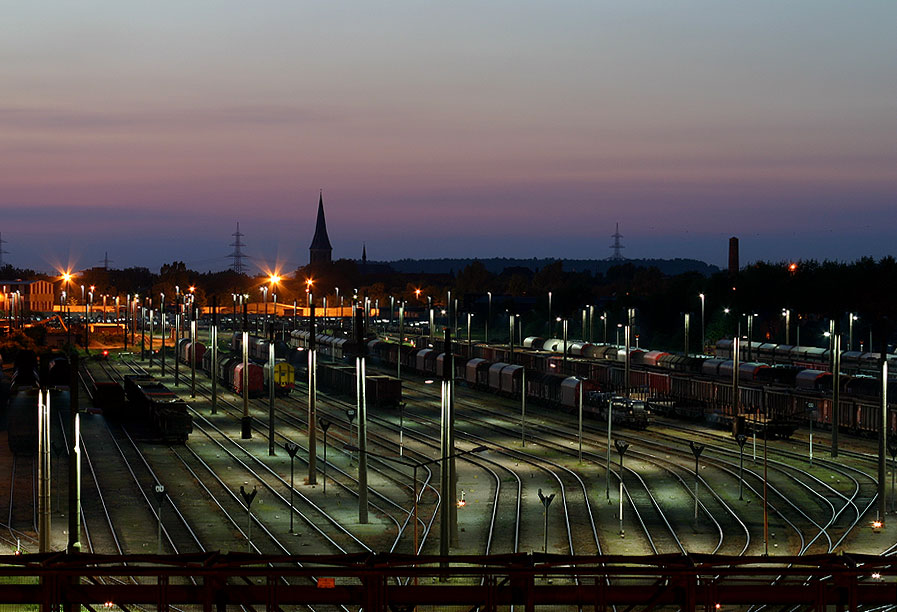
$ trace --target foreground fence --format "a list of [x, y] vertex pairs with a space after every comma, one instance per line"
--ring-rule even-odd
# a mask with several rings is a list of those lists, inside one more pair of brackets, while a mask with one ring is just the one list
[[701, 610], [729, 610], [762, 604], [818, 610], [897, 605], [897, 564], [893, 558], [867, 555], [831, 555], [800, 557], [723, 557], [719, 556], [573, 557], [551, 555], [461, 556], [448, 558], [374, 554], [334, 556], [261, 556], [236, 553], [168, 556], [138, 555], [125, 556], [47, 554], [0, 557], [0, 609], [33, 610], [197, 610], [221, 612], [232, 610], [349, 610], [362, 608], [367, 612], [422, 610], [506, 610], [515, 605], [524, 610], [604, 610], [615, 605], [628, 609]]

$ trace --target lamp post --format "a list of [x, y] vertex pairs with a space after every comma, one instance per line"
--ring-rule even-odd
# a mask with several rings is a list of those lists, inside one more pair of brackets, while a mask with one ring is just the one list
[[[189, 350], [191, 366], [191, 398], [195, 398], [196, 380], [196, 354], [197, 332], [197, 312], [191, 296], [191, 303], [190, 350]], [[247, 384], [248, 378], [248, 367], [244, 374], [244, 384]]]
[[248, 384], [248, 305], [244, 301], [243, 306], [243, 316], [241, 336], [242, 368], [242, 388], [243, 410], [241, 421], [241, 439], [251, 439], [252, 433], [252, 419], [249, 409]]
[[547, 337], [549, 338], [553, 337], [551, 324], [552, 320], [552, 293], [550, 290], [548, 293], [548, 326]]
[[212, 296], [212, 318], [210, 332], [210, 343], [211, 345], [209, 349], [211, 353], [210, 368], [211, 390], [211, 414], [217, 414], [217, 410], [218, 394], [217, 390], [218, 354], [218, 303], [217, 296]]
[[556, 494], [553, 493], [547, 496], [544, 495], [541, 488], [538, 488], [538, 494], [539, 498], [544, 508], [544, 530], [543, 528], [544, 537], [543, 552], [547, 553], [548, 541], [548, 528], [549, 524], [548, 519], [548, 512], [550, 505]]
[[747, 359], [749, 362], [753, 361], [753, 349], [752, 345], [753, 331], [753, 323], [754, 317], [758, 315], [752, 313], [747, 315]]
[[404, 429], [404, 411], [406, 406], [406, 402], [399, 402], [400, 422], [400, 435], [399, 456], [405, 456], [403, 451], [404, 447], [403, 433]]
[[472, 321], [473, 313], [469, 312], [467, 314], [467, 357], [470, 358], [472, 357], [471, 344], [471, 325]]
[[308, 466], [308, 484], [316, 484], [316, 429], [317, 407], [316, 402], [317, 398], [316, 379], [317, 373], [316, 369], [317, 357], [315, 319], [315, 307], [313, 297], [310, 291], [312, 281], [308, 281], [308, 298], [309, 314], [308, 365], [308, 403], [307, 407], [308, 439], [308, 451], [309, 455]]
[[785, 344], [790, 346], [790, 309], [784, 308], [782, 313], [785, 318]]
[[568, 320], [565, 318], [563, 319], [559, 317], [557, 319], [558, 323], [562, 321], [563, 347], [562, 369], [566, 375], [567, 369], [567, 363], [568, 341]]
[[[263, 294], [264, 316], [262, 328], [262, 332], [264, 336], [267, 336], [268, 309], [267, 302], [268, 286], [262, 286], [261, 290]], [[255, 331], [258, 331], [257, 327]]]
[[165, 354], [166, 350], [165, 313], [165, 294], [160, 292], [160, 306], [161, 328], [160, 332], [161, 340], [161, 371], [163, 378], [165, 374]]
[[620, 476], [619, 499], [619, 516], [620, 528], [619, 532], [621, 536], [624, 536], [623, 518], [623, 505], [624, 483], [624, 473], [623, 460], [624, 454], [629, 447], [627, 442], [619, 440], [615, 440], [614, 443], [620, 459]]
[[140, 311], [141, 327], [140, 331], [141, 335], [141, 361], [146, 359], [145, 342], [145, 322], [146, 318], [145, 313], [145, 307], [141, 305], [140, 307]]
[[848, 345], [847, 350], [852, 352], [853, 336], [853, 322], [859, 318], [851, 312], [852, 313], [848, 313]]
[[[175, 355], [175, 369], [174, 380], [175, 386], [179, 386], [179, 365], [178, 346], [180, 337], [181, 319], [181, 298], [178, 285], [176, 286], [175, 303], [175, 337], [174, 341]], [[212, 379], [216, 378], [217, 374], [213, 371]], [[236, 314], [235, 316], [235, 325], [236, 323]], [[236, 300], [235, 302], [235, 309], [236, 307]]]
[[705, 332], [706, 328], [705, 323], [705, 294], [700, 292], [699, 297], [701, 301], [701, 354], [704, 354], [706, 349], [706, 337]]
[[583, 460], [582, 456], [583, 434], [583, 392], [584, 380], [578, 377], [577, 376], [578, 398], [578, 422], [579, 462], [581, 464]]
[[747, 439], [744, 434], [739, 433], [735, 437], [737, 443], [739, 447], [740, 458], [739, 471], [739, 500], [743, 500], [743, 460], [744, 446]]
[[487, 295], [487, 315], [485, 323], [485, 341], [487, 345], [489, 342], [489, 326], [492, 319], [492, 292], [488, 290]]
[[525, 447], [526, 419], [526, 368], [525, 365], [521, 371], [521, 437], [522, 447]]
[[685, 312], [684, 315], [684, 355], [688, 358], [689, 350], [689, 337], [690, 317], [690, 313]]
[[611, 446], [612, 424], [613, 400], [612, 398], [608, 400], [607, 407], [607, 442], [606, 465], [607, 466], [605, 479], [606, 483], [606, 496], [608, 504], [610, 503], [609, 487], [611, 459]]
[[[399, 333], [396, 364], [397, 370], [397, 377], [401, 382], [401, 365], [403, 356], [402, 351], [404, 343], [404, 312], [405, 304], [402, 300], [399, 305], [398, 314]], [[332, 352], [331, 357], [332, 359]]]
[[149, 365], [151, 368], [153, 364], [154, 348], [154, 322], [155, 324], [153, 303], [151, 298], [149, 298]]

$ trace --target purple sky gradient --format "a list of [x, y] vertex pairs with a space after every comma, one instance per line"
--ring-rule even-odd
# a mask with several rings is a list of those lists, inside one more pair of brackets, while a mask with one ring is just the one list
[[178, 258], [201, 270], [227, 268], [230, 236], [239, 220], [250, 253], [261, 261], [305, 264], [319, 189], [323, 188], [334, 257], [358, 257], [364, 240], [371, 259], [478, 256], [603, 258], [609, 254], [614, 223], [620, 222], [628, 257], [694, 257], [724, 266], [728, 236], [741, 236], [742, 260], [881, 257], [895, 252], [892, 235], [897, 216], [897, 40], [893, 35], [897, 4], [889, 2], [617, 2], [304, 3], [284, 0], [250, 4], [235, 2], [145, 3], [88, 2], [46, 6], [15, 5], [0, 42], [0, 225], [9, 263], [48, 270], [62, 260], [84, 268], [96, 264], [107, 250], [115, 266], [158, 265]]

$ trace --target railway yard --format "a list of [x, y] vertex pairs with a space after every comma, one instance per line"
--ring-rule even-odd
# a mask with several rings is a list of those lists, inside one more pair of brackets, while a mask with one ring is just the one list
[[[368, 522], [359, 522], [357, 426], [346, 411], [356, 406], [352, 397], [317, 392], [317, 419], [330, 423], [325, 435], [317, 430], [316, 484], [308, 484], [307, 381], [297, 375], [293, 392], [276, 396], [274, 455], [269, 455], [267, 396], [249, 399], [253, 428], [249, 440], [240, 435], [244, 399], [219, 385], [216, 411], [212, 411], [210, 379], [198, 369], [192, 397], [190, 367], [181, 363], [176, 384], [172, 352], [162, 372], [160, 360], [140, 361], [139, 352], [112, 355], [91, 365], [116, 382], [133, 375], [150, 375], [186, 402], [193, 426], [185, 444], [172, 443], [129, 402], [115, 419], [95, 408], [82, 416], [82, 551], [108, 554], [238, 552], [280, 555], [403, 553], [439, 554], [439, 504], [456, 505], [458, 529], [450, 550], [454, 556], [542, 552], [569, 555], [628, 555], [697, 554], [795, 556], [845, 552], [886, 556], [897, 552], [891, 516], [877, 517], [877, 448], [873, 440], [843, 436], [838, 458], [830, 458], [827, 432], [816, 431], [811, 462], [808, 430], [800, 429], [788, 440], [747, 437], [742, 453], [730, 432], [654, 415], [646, 431], [614, 427], [609, 437], [605, 421], [586, 417], [580, 440], [576, 413], [530, 402], [522, 419], [519, 400], [455, 384], [455, 452], [483, 449], [456, 457], [458, 500], [440, 500], [440, 383], [408, 373], [402, 380], [403, 405], [368, 408]], [[0, 444], [0, 459], [10, 485], [0, 495], [5, 524], [0, 539], [6, 551], [37, 551], [36, 460], [11, 454], [7, 444]], [[67, 540], [66, 412], [53, 412], [51, 549], [64, 551]], [[291, 473], [290, 443], [298, 446]], [[704, 448], [696, 462], [695, 444]], [[885, 526], [872, 527], [879, 517]]]

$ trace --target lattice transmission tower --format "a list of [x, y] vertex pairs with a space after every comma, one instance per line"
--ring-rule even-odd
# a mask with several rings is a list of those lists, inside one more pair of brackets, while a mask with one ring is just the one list
[[623, 236], [619, 231], [619, 223], [616, 223], [616, 232], [610, 236], [614, 238], [614, 242], [611, 246], [613, 253], [609, 258], [610, 260], [617, 261], [621, 261], [625, 259], [622, 254], [622, 249], [625, 248], [621, 241]]
[[9, 252], [3, 249], [3, 243], [4, 245], [7, 241], [3, 240], [2, 238], [2, 234], [0, 234], [0, 267], [3, 267], [4, 264], [3, 259], [3, 255], [5, 254], [9, 254]]
[[239, 223], [237, 221], [236, 232], [231, 235], [234, 237], [234, 242], [229, 245], [234, 248], [233, 252], [228, 256], [234, 259], [230, 269], [239, 274], [242, 274], [247, 270], [244, 261], [248, 256], [243, 253], [242, 248], [246, 246], [242, 241], [244, 234], [240, 232]]

